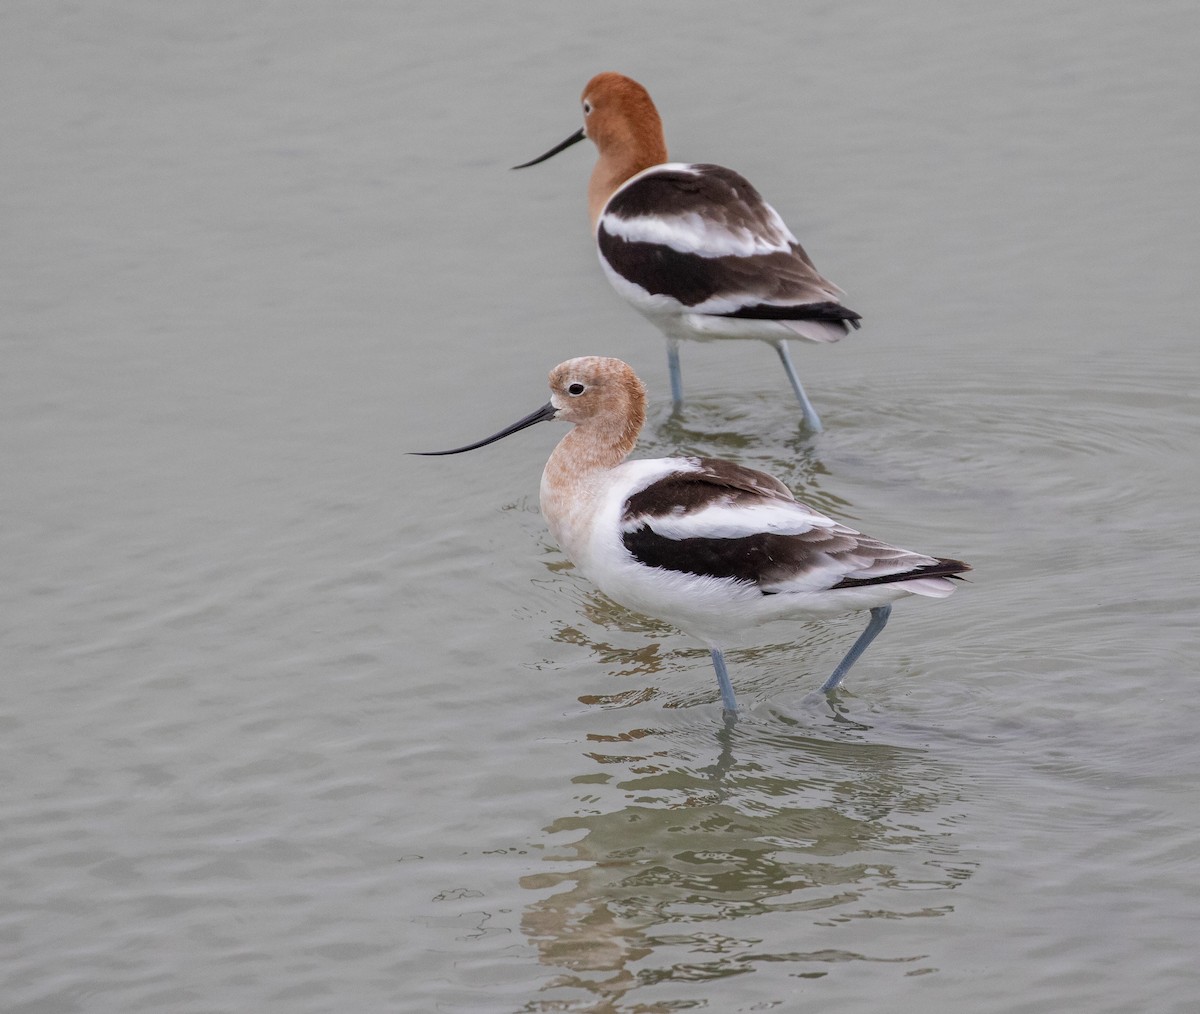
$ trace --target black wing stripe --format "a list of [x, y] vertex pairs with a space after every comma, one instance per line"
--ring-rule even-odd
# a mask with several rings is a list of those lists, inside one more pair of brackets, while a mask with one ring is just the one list
[[861, 315], [837, 302], [826, 301], [822, 302], [782, 305], [763, 303], [745, 306], [731, 312], [712, 315], [722, 317], [752, 319], [798, 320], [818, 320], [841, 324], [848, 333], [847, 323], [854, 329], [860, 329]]
[[599, 251], [613, 272], [651, 294], [669, 296], [688, 308], [715, 298], [754, 300], [746, 306], [716, 316], [768, 319], [816, 319], [857, 326], [860, 315], [829, 298], [828, 283], [794, 252], [776, 252], [749, 256], [733, 255], [710, 257], [682, 252], [664, 244], [628, 240], [609, 232], [602, 222], [597, 234]]
[[923, 577], [941, 577], [961, 579], [960, 575], [972, 569], [968, 564], [953, 559], [935, 558], [937, 562], [902, 573], [868, 578], [845, 578], [832, 588], [839, 589], [902, 582]]

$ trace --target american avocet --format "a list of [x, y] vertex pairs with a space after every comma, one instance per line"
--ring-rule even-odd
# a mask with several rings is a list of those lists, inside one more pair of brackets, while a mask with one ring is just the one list
[[724, 460], [690, 457], [624, 460], [634, 446], [645, 417], [645, 387], [626, 363], [614, 358], [581, 357], [560, 364], [549, 374], [549, 403], [496, 434], [463, 447], [428, 454], [455, 454], [481, 447], [542, 421], [557, 419], [575, 424], [550, 455], [541, 479], [539, 504], [551, 533], [574, 564], [609, 597], [631, 609], [663, 618], [709, 646], [725, 710], [733, 714], [737, 705], [721, 649], [738, 631], [774, 620], [870, 610], [870, 623], [820, 689], [832, 691], [888, 621], [892, 602], [911, 593], [940, 599], [954, 591], [953, 577], [971, 569], [966, 563], [902, 550], [859, 533], [798, 502], [784, 484], [771, 475]]
[[800, 403], [807, 426], [819, 432], [820, 420], [796, 374], [786, 341], [790, 337], [825, 343], [835, 341], [859, 325], [860, 315], [840, 303], [841, 290], [823, 277], [778, 214], [740, 174], [718, 165], [669, 163], [660, 117], [646, 89], [628, 77], [606, 71], [594, 77], [582, 92], [583, 127], [550, 151], [515, 168], [524, 168], [541, 162], [587, 137], [597, 145], [599, 156], [589, 183], [589, 210], [603, 270], [616, 290], [666, 335], [672, 397], [677, 408], [682, 399], [679, 340], [759, 339], [774, 346]]

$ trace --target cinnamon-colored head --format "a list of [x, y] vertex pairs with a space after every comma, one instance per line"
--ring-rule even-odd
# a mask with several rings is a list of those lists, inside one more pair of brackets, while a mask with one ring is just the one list
[[622, 457], [632, 449], [645, 419], [646, 394], [644, 386], [632, 369], [623, 361], [613, 358], [589, 356], [569, 360], [555, 367], [550, 374], [551, 403], [557, 411], [555, 418], [573, 423], [586, 430], [598, 441], [620, 450]]
[[641, 164], [633, 172], [667, 161], [667, 153], [661, 119], [647, 90], [637, 82], [616, 72], [603, 72], [592, 78], [585, 87], [581, 96], [585, 133], [596, 145], [604, 157], [633, 160]]

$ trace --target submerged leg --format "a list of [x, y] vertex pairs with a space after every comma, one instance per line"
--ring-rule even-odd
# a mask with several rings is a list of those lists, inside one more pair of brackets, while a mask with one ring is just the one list
[[681, 405], [683, 397], [678, 341], [668, 338], [667, 343], [668, 369], [674, 409], [678, 409]]
[[718, 681], [724, 711], [729, 715], [736, 715], [737, 703], [722, 653], [717, 648], [711, 648], [711, 655]]
[[838, 687], [849, 670], [887, 623], [892, 609], [892, 605], [888, 604], [870, 609], [871, 618], [866, 628], [853, 645], [831, 675], [821, 687], [821, 691], [828, 692]]
[[815, 433], [822, 432], [822, 425], [816, 412], [805, 392], [795, 371], [786, 340], [780, 340], [775, 347], [790, 382], [801, 407], [805, 423], [809, 429]]

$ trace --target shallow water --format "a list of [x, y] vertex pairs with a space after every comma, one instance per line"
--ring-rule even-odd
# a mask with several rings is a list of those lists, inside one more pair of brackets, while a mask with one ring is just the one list
[[[1192, 5], [1012, 4], [999, 8], [761, 3], [731, 21], [727, 5], [666, 3], [640, 8], [523, 3], [511, 17], [474, 5], [158, 5], [133, 0], [113, 7], [13, 3], [0, 16], [3, 332], [0, 414], [4, 789], [0, 790], [0, 991], [10, 1012], [795, 1010], [1188, 1011], [1200, 986], [1193, 936], [1200, 909], [1197, 564], [1197, 136], [1191, 125], [1200, 19]], [[775, 625], [729, 661], [745, 714], [726, 729], [706, 651], [680, 633], [607, 602], [562, 559], [537, 516], [537, 475], [559, 432], [547, 425], [461, 459], [403, 457], [482, 436], [543, 403], [548, 368], [574, 354], [616, 354], [634, 364], [655, 398], [640, 454], [717, 454], [776, 472], [812, 504], [890, 542], [971, 561], [971, 581], [945, 602], [905, 601], [835, 699], [811, 698], [863, 620]], [[575, 129], [578, 91], [593, 72], [613, 68], [642, 79], [660, 104], [675, 158], [729, 163], [756, 181], [867, 324], [836, 347], [795, 347], [795, 359], [828, 430], [807, 437], [772, 351], [754, 344], [684, 347], [685, 411], [669, 414], [662, 340], [609, 292], [590, 251], [583, 194], [592, 156], [582, 146], [526, 173], [506, 171]]]

